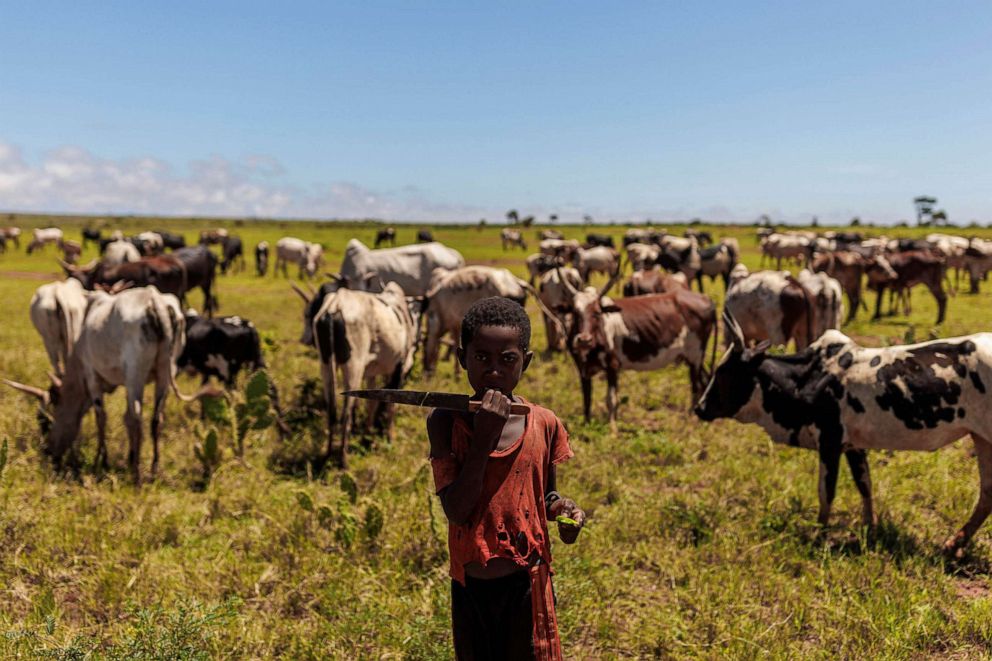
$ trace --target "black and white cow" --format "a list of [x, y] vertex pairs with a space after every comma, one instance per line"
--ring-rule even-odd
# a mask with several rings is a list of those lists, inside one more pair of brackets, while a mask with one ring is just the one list
[[992, 386], [992, 332], [910, 345], [875, 348], [863, 348], [838, 330], [830, 330], [805, 350], [793, 355], [775, 356], [765, 354], [764, 345], [748, 350], [736, 319], [725, 314], [726, 332], [732, 335], [732, 345], [716, 369], [695, 410], [702, 420], [729, 418], [760, 425], [776, 443], [817, 450], [820, 456], [819, 483], [819, 522], [826, 525], [834, 496], [841, 454], [845, 455], [863, 502], [864, 523], [870, 530], [876, 525], [866, 450], [936, 450], [971, 434], [979, 465], [980, 487], [978, 503], [966, 524], [944, 544], [945, 551], [961, 556], [967, 543], [992, 511], [992, 416], [987, 415], [989, 391]]
[[229, 387], [233, 385], [238, 374], [244, 367], [252, 371], [266, 367], [261, 352], [259, 335], [253, 323], [238, 316], [211, 318], [202, 317], [190, 309], [186, 314], [186, 343], [183, 351], [177, 360], [177, 367], [200, 374], [205, 382], [212, 375]]
[[265, 276], [267, 272], [269, 255], [269, 245], [267, 241], [261, 241], [256, 245], [255, 252], [255, 258], [256, 274], [259, 276]]

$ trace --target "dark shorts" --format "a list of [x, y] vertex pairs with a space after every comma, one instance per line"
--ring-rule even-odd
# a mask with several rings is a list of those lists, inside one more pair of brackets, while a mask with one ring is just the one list
[[452, 624], [456, 657], [461, 661], [498, 661], [522, 659], [533, 659], [531, 590], [529, 573], [522, 571], [497, 579], [478, 579], [466, 576], [466, 586], [451, 580], [452, 608]]

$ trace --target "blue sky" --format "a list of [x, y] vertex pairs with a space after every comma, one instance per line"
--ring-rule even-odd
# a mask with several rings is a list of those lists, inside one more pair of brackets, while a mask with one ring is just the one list
[[750, 221], [763, 212], [785, 221], [867, 219], [890, 223], [911, 216], [913, 195], [933, 194], [955, 222], [992, 219], [992, 4], [978, 2], [835, 3], [639, 2], [416, 3], [412, 2], [310, 3], [85, 3], [5, 2], [0, 7], [0, 208], [16, 210], [327, 217], [366, 217], [446, 221], [501, 217], [506, 210], [598, 219], [691, 218]]

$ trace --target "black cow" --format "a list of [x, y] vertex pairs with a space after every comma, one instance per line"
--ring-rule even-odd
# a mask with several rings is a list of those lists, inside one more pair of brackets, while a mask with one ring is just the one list
[[243, 271], [245, 267], [245, 261], [243, 253], [243, 247], [241, 239], [235, 235], [230, 235], [223, 238], [222, 243], [223, 260], [220, 265], [222, 275], [226, 274], [228, 269], [237, 261], [238, 271]]
[[259, 335], [255, 327], [250, 321], [234, 316], [207, 319], [190, 310], [186, 315], [186, 344], [177, 362], [178, 368], [199, 373], [205, 383], [211, 375], [222, 381], [227, 387], [231, 387], [241, 369], [246, 367], [251, 371], [264, 368], [265, 364], [262, 356]]
[[[204, 246], [184, 247], [172, 253], [185, 267], [187, 280], [186, 292], [198, 287], [204, 292], [204, 310], [208, 316], [212, 316], [213, 312], [220, 306], [217, 299], [212, 293], [218, 260], [216, 255]], [[181, 299], [185, 305], [185, 296], [180, 296]]]
[[434, 238], [431, 231], [427, 230], [419, 230], [417, 233], [417, 241], [422, 243], [429, 242], [433, 242]]
[[389, 242], [391, 246], [395, 246], [395, 237], [396, 233], [395, 229], [391, 227], [389, 227], [378, 230], [377, 233], [374, 244], [374, 248], [379, 248], [381, 244]]
[[612, 236], [599, 233], [589, 233], [586, 238], [586, 247], [602, 246], [606, 247], [615, 248], [614, 240]]
[[178, 234], [160, 230], [152, 230], [162, 237], [163, 245], [164, 247], [174, 251], [187, 246], [184, 236]]
[[82, 231], [82, 243], [85, 248], [90, 242], [94, 242], [100, 244], [102, 236], [100, 229], [88, 228], [84, 228]]

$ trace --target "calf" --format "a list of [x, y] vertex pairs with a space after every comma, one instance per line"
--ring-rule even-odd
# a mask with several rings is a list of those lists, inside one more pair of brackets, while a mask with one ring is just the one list
[[208, 319], [200, 316], [194, 311], [188, 311], [185, 316], [186, 326], [186, 345], [177, 360], [177, 368], [201, 374], [204, 383], [212, 376], [222, 381], [226, 386], [232, 387], [241, 368], [247, 368], [251, 371], [266, 368], [261, 351], [259, 334], [252, 323], [237, 316]]
[[893, 253], [889, 256], [879, 255], [869, 262], [866, 268], [866, 274], [869, 288], [877, 291], [876, 309], [874, 319], [881, 319], [881, 305], [886, 288], [897, 294], [907, 293], [914, 286], [924, 284], [936, 300], [938, 305], [937, 325], [942, 323], [945, 317], [947, 301], [947, 296], [943, 289], [943, 282], [946, 272], [946, 267], [943, 259], [929, 252], [915, 251]]
[[507, 228], [502, 228], [500, 235], [503, 250], [505, 251], [510, 247], [516, 246], [524, 250], [527, 250], [527, 245], [522, 233], [518, 230]]
[[590, 420], [592, 376], [601, 371], [605, 372], [608, 386], [607, 405], [610, 425], [615, 431], [618, 402], [617, 386], [619, 371], [624, 370], [651, 371], [678, 362], [685, 362], [689, 368], [691, 390], [694, 402], [705, 386], [704, 356], [709, 336], [716, 331], [715, 305], [707, 296], [681, 289], [664, 294], [640, 296], [613, 301], [604, 295], [612, 284], [612, 279], [601, 291], [589, 286], [580, 291], [563, 281], [574, 298], [567, 346], [579, 372], [583, 395], [583, 410], [586, 421]]
[[[314, 317], [312, 333], [317, 345], [327, 409], [328, 441], [327, 455], [332, 458], [335, 438], [339, 432], [336, 400], [338, 392], [361, 388], [363, 383], [384, 376], [389, 388], [401, 388], [413, 364], [418, 328], [403, 291], [396, 283], [389, 282], [381, 293], [371, 293], [341, 288], [327, 295]], [[346, 467], [355, 398], [345, 397], [341, 416], [340, 445], [335, 457], [339, 466]], [[386, 404], [386, 426], [389, 439], [393, 436], [393, 405]], [[337, 370], [342, 372], [343, 382], [341, 389], [337, 385]], [[370, 408], [369, 423], [372, 419], [373, 404]]]
[[[724, 307], [740, 322], [747, 340], [756, 343], [766, 340], [777, 345], [787, 345], [792, 339], [798, 349], [803, 349], [814, 340], [813, 334], [815, 326], [815, 303], [809, 291], [787, 271], [761, 271], [749, 274], [744, 264], [739, 264], [733, 269]], [[730, 340], [725, 334], [725, 342]]]
[[27, 248], [27, 254], [31, 254], [36, 250], [40, 249], [49, 244], [55, 244], [57, 248], [61, 248], [63, 237], [63, 231], [58, 228], [51, 227], [49, 228], [36, 228], [32, 230], [33, 238]]
[[688, 281], [683, 273], [670, 274], [657, 267], [651, 269], [635, 271], [623, 287], [623, 295], [626, 297], [665, 293], [680, 289], [689, 289]]
[[111, 393], [119, 386], [125, 386], [127, 399], [124, 421], [129, 439], [128, 461], [135, 483], [141, 482], [140, 451], [143, 437], [142, 426], [143, 393], [146, 382], [155, 382], [151, 431], [153, 442], [152, 475], [157, 471], [159, 433], [164, 420], [164, 403], [170, 388], [182, 401], [191, 401], [199, 396], [221, 394], [213, 389], [203, 389], [193, 397], [182, 396], [175, 382], [175, 361], [184, 346], [185, 324], [176, 297], [160, 293], [155, 287], [141, 287], [124, 291], [114, 296], [104, 292], [94, 292], [83, 325], [63, 378], [54, 378], [48, 391], [4, 380], [7, 384], [39, 398], [45, 407], [52, 409], [53, 421], [45, 443], [45, 452], [52, 457], [58, 469], [66, 462], [74, 469], [78, 469], [78, 456], [75, 448], [84, 414], [91, 406], [95, 410], [98, 438], [97, 465], [107, 468], [105, 394]]
[[839, 331], [830, 330], [806, 350], [791, 356], [769, 356], [761, 349], [748, 349], [736, 321], [725, 317], [725, 325], [733, 339], [731, 348], [719, 364], [695, 411], [701, 419], [731, 418], [763, 427], [774, 442], [816, 450], [819, 454], [819, 524], [827, 525], [835, 492], [841, 454], [845, 455], [863, 502], [863, 523], [873, 532], [876, 523], [866, 450], [936, 450], [971, 434], [979, 466], [980, 486], [978, 503], [965, 525], [944, 543], [945, 551], [961, 557], [968, 542], [992, 510], [992, 416], [988, 416], [988, 388], [992, 386], [992, 334], [987, 333], [910, 345], [874, 349], [861, 347]]
[[256, 245], [255, 252], [255, 258], [256, 274], [259, 276], [265, 276], [267, 272], [269, 256], [269, 246], [267, 241], [261, 241]]
[[374, 244], [374, 248], [379, 248], [381, 244], [388, 242], [391, 246], [395, 247], [395, 239], [396, 233], [395, 229], [391, 227], [380, 229], [377, 232]]
[[236, 265], [239, 272], [245, 270], [245, 261], [243, 253], [243, 246], [240, 237], [233, 235], [229, 235], [222, 240], [222, 247], [223, 259], [220, 265], [221, 273], [226, 274], [228, 269]]
[[849, 322], [855, 318], [858, 310], [861, 305], [861, 285], [863, 278], [865, 261], [858, 253], [847, 251], [838, 251], [831, 253], [817, 255], [812, 261], [810, 267], [813, 272], [823, 272], [838, 282], [848, 299], [849, 308], [846, 321]]

